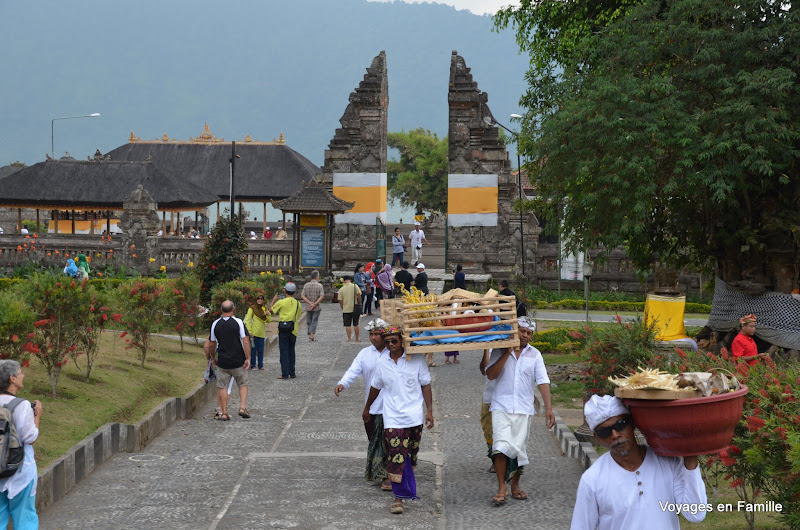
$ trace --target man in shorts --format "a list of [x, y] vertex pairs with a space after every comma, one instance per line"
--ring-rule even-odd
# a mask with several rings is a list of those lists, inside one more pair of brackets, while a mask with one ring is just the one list
[[225, 421], [230, 420], [227, 407], [229, 395], [228, 390], [232, 377], [235, 381], [239, 390], [240, 400], [239, 416], [243, 418], [250, 418], [251, 416], [246, 407], [248, 390], [247, 381], [247, 368], [250, 362], [250, 344], [244, 324], [242, 320], [234, 316], [235, 306], [232, 301], [226, 300], [221, 305], [222, 316], [212, 324], [209, 339], [204, 345], [204, 349], [207, 359], [212, 359], [216, 350], [217, 382], [217, 395], [219, 410], [214, 419]]
[[359, 322], [361, 303], [361, 291], [357, 285], [353, 283], [351, 276], [343, 276], [344, 285], [339, 289], [339, 302], [343, 315], [343, 322], [347, 337], [347, 342], [351, 342], [351, 325], [355, 334], [355, 342], [360, 342], [359, 337]]

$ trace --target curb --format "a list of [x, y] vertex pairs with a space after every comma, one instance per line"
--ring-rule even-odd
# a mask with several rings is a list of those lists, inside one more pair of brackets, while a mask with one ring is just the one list
[[[104, 463], [118, 453], [134, 453], [143, 449], [154, 439], [176, 421], [193, 417], [201, 408], [216, 397], [216, 384], [201, 383], [182, 398], [168, 398], [134, 425], [115, 422], [105, 424], [71, 448], [63, 455], [39, 473], [35, 507], [38, 513], [63, 498], [78, 484]], [[265, 341], [265, 355], [278, 344], [278, 336], [272, 336]], [[300, 325], [305, 319], [305, 311], [298, 321]]]
[[554, 410], [555, 420], [555, 424], [552, 431], [564, 454], [569, 457], [577, 459], [580, 462], [584, 469], [588, 469], [599, 457], [592, 444], [588, 442], [579, 442], [562, 418]]

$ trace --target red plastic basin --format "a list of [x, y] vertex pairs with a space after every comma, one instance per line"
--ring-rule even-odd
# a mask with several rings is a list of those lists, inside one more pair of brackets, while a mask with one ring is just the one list
[[445, 326], [451, 326], [472, 324], [476, 324], [475, 326], [467, 328], [458, 329], [457, 331], [461, 333], [486, 331], [492, 328], [493, 324], [493, 318], [492, 314], [487, 316], [477, 316], [461, 318], [453, 318], [445, 319]]
[[714, 396], [663, 401], [659, 400], [623, 399], [624, 403], [629, 407], [635, 424], [646, 438], [648, 443], [657, 454], [664, 456], [691, 456], [715, 453], [727, 448], [733, 436], [735, 427], [742, 417], [743, 404], [747, 394], [747, 387], [743, 385], [739, 390]]

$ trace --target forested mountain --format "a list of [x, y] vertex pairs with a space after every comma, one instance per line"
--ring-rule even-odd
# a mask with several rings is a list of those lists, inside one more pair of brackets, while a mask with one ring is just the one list
[[206, 121], [216, 137], [240, 140], [247, 134], [258, 140], [270, 140], [284, 134], [287, 144], [319, 165], [349, 98], [375, 55], [386, 49], [389, 80], [389, 130], [424, 128], [447, 135], [447, 94], [451, 51], [456, 49], [465, 59], [481, 89], [489, 93], [489, 104], [498, 120], [519, 111], [518, 100], [523, 91], [527, 58], [518, 55], [512, 32], [493, 33], [491, 18], [437, 4], [373, 3], [365, 0], [186, 0], [121, 2], [102, 0], [44, 0], [33, 2], [1, 2], [0, 8], [3, 30], [0, 35], [0, 167], [16, 160], [31, 164], [41, 160], [50, 149], [50, 119], [99, 112], [101, 117], [55, 122], [55, 151], [59, 157], [66, 151], [81, 160], [98, 148], [104, 153], [125, 142], [132, 130], [144, 140], [163, 136], [185, 140], [200, 134]]

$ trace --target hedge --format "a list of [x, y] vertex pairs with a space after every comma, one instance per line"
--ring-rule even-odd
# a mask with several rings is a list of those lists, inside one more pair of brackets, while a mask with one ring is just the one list
[[[641, 302], [605, 301], [593, 301], [589, 300], [589, 309], [593, 310], [614, 311], [622, 311], [643, 312], [645, 303]], [[560, 309], [581, 310], [586, 308], [586, 300], [570, 299], [566, 299], [554, 302], [540, 301], [536, 302], [537, 309]], [[707, 304], [693, 303], [686, 303], [685, 308], [685, 313], [710, 313], [711, 309], [711, 305]]]

